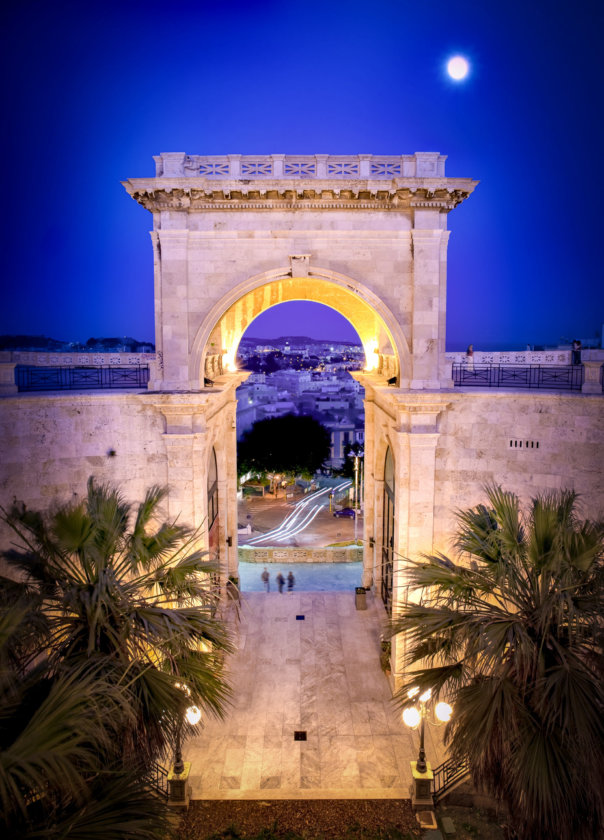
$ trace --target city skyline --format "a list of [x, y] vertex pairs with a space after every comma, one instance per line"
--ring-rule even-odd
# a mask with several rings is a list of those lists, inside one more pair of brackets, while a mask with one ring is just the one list
[[[449, 218], [447, 349], [519, 347], [599, 334], [604, 316], [604, 294], [598, 250], [600, 215], [597, 190], [584, 189], [583, 180], [597, 167], [603, 138], [599, 115], [603, 104], [598, 38], [604, 14], [602, 5], [513, 1], [502, 8], [437, 0], [429, 7], [379, 0], [375, 3], [257, 2], [176, 2], [168, 9], [158, 3], [62, 3], [58, 8], [33, 0], [12, 6], [6, 14], [3, 57], [9, 120], [2, 141], [6, 195], [12, 199], [2, 232], [5, 283], [0, 332], [59, 335], [82, 341], [93, 335], [131, 335], [154, 342], [151, 218], [125, 194], [120, 180], [153, 174], [152, 154], [180, 150], [191, 154], [352, 153], [409, 154], [426, 149], [447, 155], [447, 175], [478, 178], [476, 193]], [[454, 83], [445, 73], [447, 60], [456, 53], [468, 58], [468, 78]], [[276, 324], [285, 317], [276, 308], [264, 314]], [[295, 333], [309, 332], [297, 317]]]

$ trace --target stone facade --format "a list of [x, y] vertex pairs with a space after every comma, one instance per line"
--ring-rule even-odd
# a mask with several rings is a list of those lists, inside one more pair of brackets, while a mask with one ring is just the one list
[[477, 181], [444, 177], [445, 157], [435, 153], [418, 153], [412, 156], [375, 159], [371, 156], [289, 158], [285, 156], [208, 158], [166, 153], [156, 159], [157, 177], [125, 181], [127, 192], [153, 214], [153, 240], [155, 252], [156, 344], [164, 366], [155, 387], [170, 390], [197, 388], [208, 373], [233, 369], [238, 340], [256, 315], [279, 302], [296, 299], [313, 300], [334, 307], [353, 323], [364, 345], [368, 367], [397, 376], [402, 387], [432, 389], [450, 385], [445, 358], [447, 215], [473, 191]]
[[[153, 232], [157, 353], [148, 392], [11, 395], [8, 372], [0, 382], [0, 432], [4, 444], [0, 472], [0, 503], [6, 506], [15, 497], [34, 507], [46, 507], [84, 492], [87, 476], [119, 483], [130, 500], [139, 500], [152, 483], [169, 485], [168, 514], [199, 528], [199, 545], [210, 548], [206, 524], [208, 463], [213, 448], [217, 456], [219, 507], [217, 547], [223, 578], [237, 574], [236, 444], [236, 387], [249, 375], [234, 368], [237, 343], [255, 316], [282, 301], [304, 299], [327, 304], [345, 314], [360, 335], [366, 355], [366, 370], [353, 375], [365, 389], [365, 449], [364, 584], [380, 591], [384, 524], [384, 462], [389, 448], [396, 466], [392, 550], [395, 577], [393, 604], [405, 599], [405, 558], [434, 550], [450, 550], [454, 509], [479, 503], [485, 484], [496, 482], [526, 498], [540, 490], [572, 486], [581, 494], [587, 516], [602, 514], [604, 434], [599, 360], [587, 359], [584, 393], [452, 389], [451, 359], [445, 356], [447, 215], [475, 189], [476, 181], [444, 177], [444, 157], [433, 152], [381, 159], [370, 155], [248, 158], [235, 155], [217, 158], [164, 154], [156, 159], [157, 177], [127, 181], [126, 190], [153, 215]], [[394, 649], [395, 677], [401, 652]]]

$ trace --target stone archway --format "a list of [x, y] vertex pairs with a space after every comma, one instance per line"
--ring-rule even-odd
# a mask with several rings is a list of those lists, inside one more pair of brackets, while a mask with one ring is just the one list
[[284, 302], [298, 300], [311, 301], [329, 306], [338, 312], [350, 322], [361, 339], [366, 359], [365, 370], [376, 372], [404, 387], [409, 385], [410, 352], [407, 341], [396, 319], [380, 299], [360, 283], [352, 278], [323, 268], [311, 266], [306, 256], [300, 257], [290, 256], [291, 269], [276, 269], [251, 278], [233, 289], [209, 313], [194, 339], [190, 359], [189, 375], [192, 382], [234, 370], [237, 347], [248, 326], [260, 314], [270, 308]]
[[[389, 439], [396, 467], [396, 523], [393, 549], [400, 557], [432, 548], [435, 459], [439, 417], [447, 405], [452, 373], [445, 360], [447, 217], [477, 186], [471, 179], [444, 177], [445, 157], [433, 152], [405, 156], [326, 156], [205, 157], [171, 153], [156, 157], [156, 177], [125, 182], [129, 194], [153, 214], [157, 371], [149, 385], [164, 416], [169, 485], [177, 503], [201, 525], [196, 506], [188, 501], [198, 485], [205, 486], [206, 460], [198, 455], [213, 441], [221, 439], [225, 521], [220, 525], [221, 553], [229, 573], [237, 573], [237, 537], [235, 447], [235, 390], [247, 374], [234, 370], [235, 351], [246, 326], [263, 310], [287, 300], [315, 300], [338, 309], [355, 327], [365, 347], [366, 369], [354, 376], [365, 387], [366, 447], [366, 544], [376, 543], [383, 492], [382, 440]], [[366, 585], [374, 578], [372, 560], [363, 577]]]

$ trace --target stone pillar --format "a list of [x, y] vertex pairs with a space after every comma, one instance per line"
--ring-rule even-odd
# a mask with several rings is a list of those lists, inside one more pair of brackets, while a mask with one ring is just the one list
[[226, 546], [228, 575], [238, 577], [238, 515], [237, 492], [237, 452], [236, 429], [236, 398], [231, 399], [224, 412], [224, 440], [226, 469], [225, 482], [227, 500], [226, 509], [226, 518], [227, 530], [226, 535], [231, 537], [231, 546]]
[[446, 246], [447, 232], [440, 229], [441, 220], [439, 210], [425, 210], [415, 209], [415, 228], [411, 231], [413, 252], [413, 301], [411, 349], [413, 366], [411, 389], [424, 390], [437, 390], [441, 387], [439, 366], [440, 354], [444, 354], [446, 301], [442, 293], [444, 281], [441, 275], [446, 269]]
[[161, 312], [161, 316], [158, 343], [162, 345], [163, 373], [162, 389], [173, 391], [190, 389], [189, 374], [188, 304], [187, 294], [188, 272], [188, 233], [186, 229], [186, 215], [182, 214], [182, 229], [158, 230], [159, 246], [161, 248], [160, 279], [156, 287], [155, 308]]
[[[396, 616], [397, 606], [419, 596], [407, 590], [406, 570], [407, 558], [416, 560], [424, 553], [433, 551], [436, 453], [439, 436], [437, 419], [448, 403], [434, 394], [422, 396], [418, 394], [412, 401], [403, 397], [397, 407], [397, 449], [398, 461], [395, 457], [396, 477], [396, 511], [397, 515], [395, 552], [398, 559], [395, 568], [395, 584], [393, 592], [393, 615]], [[393, 646], [393, 675], [396, 689], [404, 680], [405, 639], [400, 635]]]
[[12, 352], [0, 352], [0, 394], [10, 394], [17, 393], [18, 389], [15, 380], [15, 373], [16, 363], [12, 361]]
[[365, 414], [364, 471], [364, 515], [363, 522], [364, 526], [363, 545], [363, 571], [362, 586], [369, 587], [374, 583], [375, 553], [374, 547], [369, 545], [371, 541], [375, 542], [375, 457], [375, 430], [374, 426], [375, 406], [373, 400], [370, 395], [366, 393], [364, 402]]
[[581, 389], [583, 393], [592, 394], [602, 394], [602, 385], [600, 378], [602, 365], [601, 361], [582, 360], [582, 362], [584, 369], [584, 381]]
[[162, 272], [161, 249], [158, 231], [154, 230], [150, 232], [153, 250], [154, 301], [156, 361], [155, 365], [151, 368], [148, 389], [152, 391], [159, 391], [163, 389], [163, 332], [162, 279]]

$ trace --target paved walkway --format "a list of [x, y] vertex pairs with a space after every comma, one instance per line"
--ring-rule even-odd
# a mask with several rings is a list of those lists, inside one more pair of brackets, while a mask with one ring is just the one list
[[[231, 659], [231, 672], [235, 693], [233, 707], [225, 721], [208, 720], [202, 734], [184, 744], [185, 759], [192, 762], [191, 781], [193, 799], [218, 799], [408, 798], [411, 779], [409, 762], [417, 756], [418, 736], [407, 729], [391, 704], [389, 682], [379, 667], [379, 637], [385, 614], [368, 592], [368, 611], [356, 611], [353, 592], [296, 592], [292, 593], [246, 593], [241, 604], [237, 652]], [[430, 730], [426, 735], [427, 756], [437, 764], [441, 752]], [[294, 731], [306, 731], [307, 741], [294, 740]]]

